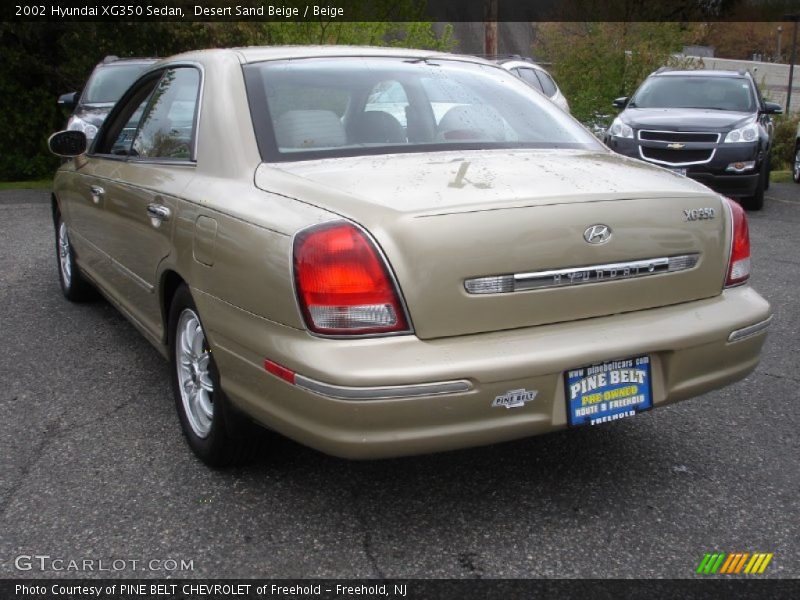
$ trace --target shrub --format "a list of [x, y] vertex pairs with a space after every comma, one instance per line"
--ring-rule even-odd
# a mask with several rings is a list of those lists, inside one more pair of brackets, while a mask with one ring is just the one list
[[774, 136], [771, 154], [771, 165], [773, 170], [782, 170], [791, 169], [794, 162], [797, 131], [800, 120], [800, 115], [780, 115], [774, 119]]

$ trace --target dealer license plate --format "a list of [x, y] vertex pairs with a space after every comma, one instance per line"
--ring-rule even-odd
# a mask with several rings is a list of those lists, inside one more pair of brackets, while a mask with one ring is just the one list
[[592, 425], [618, 420], [634, 415], [652, 407], [650, 358], [646, 355], [627, 359], [616, 360], [570, 370], [565, 373], [569, 426]]

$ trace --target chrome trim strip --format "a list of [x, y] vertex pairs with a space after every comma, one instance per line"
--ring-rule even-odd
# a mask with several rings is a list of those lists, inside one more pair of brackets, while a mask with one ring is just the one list
[[[712, 161], [716, 152], [716, 148], [711, 149], [711, 154], [708, 159], [701, 161], [677, 162], [669, 162], [647, 157], [643, 154], [643, 148], [640, 144], [638, 147], [641, 159], [647, 162], [670, 166], [676, 167], [707, 164]], [[702, 150], [708, 150], [707, 148]]]
[[468, 294], [508, 293], [536, 289], [570, 286], [589, 283], [600, 283], [682, 271], [694, 268], [699, 261], [700, 254], [689, 254], [670, 257], [663, 257], [616, 263], [612, 263], [543, 271], [472, 278], [463, 283]]
[[129, 269], [112, 257], [106, 254], [112, 265], [119, 272], [127, 277], [136, 284], [149, 293], [154, 293], [155, 289], [154, 285], [151, 284]]
[[654, 130], [645, 130], [643, 129], [638, 131], [638, 139], [642, 141], [650, 141], [668, 143], [673, 143], [677, 140], [664, 140], [644, 139], [640, 136], [643, 132], [650, 133], [666, 133], [674, 135], [687, 134], [716, 135], [716, 142], [694, 142], [686, 141], [686, 143], [719, 143], [722, 133], [706, 131], [676, 131]]
[[371, 387], [352, 387], [335, 385], [322, 382], [297, 374], [295, 378], [295, 385], [299, 387], [324, 396], [347, 400], [362, 400], [397, 399], [460, 393], [464, 393], [473, 389], [469, 381], [464, 380], [393, 386]]
[[765, 320], [760, 322], [731, 332], [728, 338], [728, 342], [731, 343], [738, 342], [753, 336], [765, 330], [770, 326], [773, 317], [772, 315]]

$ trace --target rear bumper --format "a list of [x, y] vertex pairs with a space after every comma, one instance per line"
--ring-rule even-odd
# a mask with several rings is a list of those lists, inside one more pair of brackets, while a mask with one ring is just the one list
[[[770, 305], [751, 288], [743, 285], [711, 299], [643, 311], [545, 326], [433, 340], [404, 336], [355, 340], [316, 339], [305, 332], [272, 323], [199, 292], [193, 292], [221, 372], [222, 385], [236, 407], [264, 425], [325, 453], [352, 458], [373, 458], [424, 453], [488, 444], [559, 430], [568, 426], [563, 374], [565, 370], [607, 360], [650, 354], [652, 366], [653, 406], [661, 406], [715, 389], [745, 376], [757, 366], [766, 331], [748, 329], [770, 318]], [[263, 367], [264, 357], [276, 361], [324, 387], [292, 385], [267, 373]], [[517, 408], [491, 407], [495, 397], [517, 389], [537, 390], [535, 399]], [[452, 384], [457, 381], [467, 386], [420, 395], [420, 384]], [[389, 388], [394, 394], [352, 398], [352, 392]], [[738, 330], [746, 330], [736, 342], [728, 340]]]

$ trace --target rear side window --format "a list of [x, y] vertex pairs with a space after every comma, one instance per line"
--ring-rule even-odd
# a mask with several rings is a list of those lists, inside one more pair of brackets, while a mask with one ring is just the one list
[[167, 69], [154, 91], [140, 121], [132, 147], [132, 155], [142, 158], [161, 158], [177, 160], [189, 160], [191, 156], [195, 117], [200, 85], [200, 75], [198, 69], [186, 68]]
[[548, 97], [552, 97], [556, 93], [557, 87], [555, 83], [552, 78], [548, 74], [543, 71], [536, 71], [536, 75], [537, 75], [541, 83], [543, 91]]
[[545, 93], [542, 85], [537, 77], [534, 69], [524, 68], [520, 68], [516, 70], [520, 77], [539, 91]]

